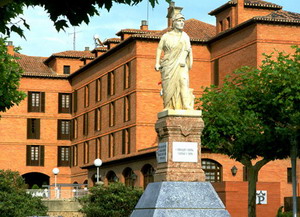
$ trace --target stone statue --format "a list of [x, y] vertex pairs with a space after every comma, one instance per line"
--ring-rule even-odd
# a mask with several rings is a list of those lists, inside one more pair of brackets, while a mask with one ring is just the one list
[[[173, 29], [162, 36], [157, 49], [156, 58], [156, 63], [155, 67], [156, 71], [160, 71], [162, 80], [162, 94], [164, 106], [164, 110], [193, 110], [194, 104], [194, 96], [192, 92], [193, 90], [189, 88], [189, 70], [191, 69], [193, 61], [191, 45], [189, 36], [183, 31], [184, 23], [184, 16], [180, 13], [178, 13], [173, 16]], [[162, 50], [164, 52], [164, 56], [161, 60]]]

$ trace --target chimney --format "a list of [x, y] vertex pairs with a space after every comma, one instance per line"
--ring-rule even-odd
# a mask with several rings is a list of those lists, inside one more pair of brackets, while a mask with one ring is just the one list
[[142, 20], [141, 23], [140, 29], [143, 30], [148, 30], [148, 24], [147, 20]]
[[12, 41], [8, 41], [7, 44], [7, 53], [13, 56], [14, 56], [14, 46]]
[[89, 47], [85, 47], [85, 51], [89, 51], [90, 50]]
[[173, 23], [172, 19], [175, 14], [181, 13], [181, 10], [184, 8], [180, 7], [176, 7], [175, 4], [175, 2], [171, 1], [169, 5], [167, 16], [168, 23], [168, 27], [172, 27], [172, 23]]

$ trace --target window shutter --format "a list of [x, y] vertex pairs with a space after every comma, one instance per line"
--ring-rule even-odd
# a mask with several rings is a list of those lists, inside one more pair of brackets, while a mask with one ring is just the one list
[[62, 162], [61, 161], [61, 152], [62, 150], [60, 146], [58, 146], [57, 153], [58, 151], [57, 156], [58, 156], [57, 161], [57, 166], [61, 166]]
[[58, 140], [61, 139], [62, 135], [61, 134], [61, 120], [58, 120], [57, 123], [57, 138]]
[[126, 134], [125, 130], [122, 130], [122, 154], [125, 154], [126, 150], [126, 146], [125, 148], [126, 144], [126, 137], [125, 139], [126, 135]]
[[27, 119], [27, 139], [29, 139], [32, 137], [31, 134], [32, 136], [31, 131], [31, 125], [32, 127], [31, 123], [31, 119]]
[[219, 59], [216, 59], [214, 62], [214, 85], [218, 86], [219, 84]]
[[74, 138], [74, 119], [70, 120], [70, 140], [73, 140]]
[[73, 107], [73, 111], [76, 112], [77, 112], [77, 91], [76, 89], [73, 93], [73, 99], [74, 97], [73, 104], [74, 104]]
[[30, 166], [31, 162], [31, 145], [27, 145], [26, 148], [27, 149], [26, 152], [26, 166]]
[[41, 92], [41, 96], [40, 97], [41, 101], [40, 106], [41, 104], [41, 112], [45, 112], [45, 92]]
[[128, 155], [131, 151], [131, 145], [130, 140], [131, 142], [130, 137], [130, 128], [128, 128], [127, 131], [127, 153]]
[[63, 94], [59, 93], [58, 98], [58, 112], [61, 113], [62, 113], [62, 95]]
[[96, 108], [94, 111], [95, 112], [94, 119], [94, 130], [97, 131], [98, 127], [98, 113]]
[[99, 79], [97, 79], [95, 83], [96, 88], [95, 89], [95, 94], [96, 92], [95, 97], [95, 101], [98, 102], [99, 97], [98, 94], [99, 96], [98, 90], [99, 86], [98, 88], [99, 83], [98, 85]]
[[69, 160], [70, 158], [69, 162], [69, 166], [72, 167], [73, 163], [74, 165], [73, 160], [73, 155], [74, 157], [73, 150], [73, 146], [71, 146], [70, 149], [70, 154], [69, 158], [70, 156]]
[[31, 112], [32, 110], [32, 92], [28, 92], [28, 112]]
[[39, 166], [44, 166], [44, 146], [39, 146], [40, 148], [39, 152], [40, 150], [40, 161]]
[[40, 119], [35, 119], [35, 128], [36, 126], [35, 131], [35, 137], [36, 139], [40, 139]]
[[67, 113], [72, 113], [72, 105], [73, 107], [72, 100], [73, 102], [72, 97], [72, 96], [73, 95], [69, 94], [69, 112]]

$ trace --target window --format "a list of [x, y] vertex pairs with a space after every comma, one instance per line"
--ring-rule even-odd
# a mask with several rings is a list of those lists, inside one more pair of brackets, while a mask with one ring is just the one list
[[130, 152], [130, 133], [129, 129], [124, 129], [122, 132], [122, 154], [129, 154]]
[[154, 169], [150, 164], [146, 164], [142, 169], [142, 171], [144, 178], [144, 189], [146, 188], [148, 184], [154, 182], [154, 173], [155, 173]]
[[33, 119], [27, 119], [27, 139], [40, 139], [40, 119], [36, 119], [32, 118]]
[[28, 112], [45, 112], [45, 93], [43, 92], [28, 92]]
[[84, 88], [84, 107], [88, 107], [89, 105], [89, 87], [87, 84]]
[[58, 135], [57, 139], [62, 140], [69, 140], [70, 138], [70, 120], [58, 120]]
[[89, 142], [84, 142], [84, 152], [83, 155], [84, 153], [83, 159], [84, 157], [84, 164], [90, 163], [89, 162]]
[[116, 172], [110, 171], [109, 171], [106, 176], [108, 183], [118, 182], [119, 179], [115, 173]]
[[44, 166], [44, 146], [36, 145], [27, 145], [26, 160], [26, 165], [29, 166]]
[[66, 74], [70, 74], [70, 66], [68, 65], [64, 65], [63, 68], [63, 73]]
[[95, 159], [100, 158], [101, 160], [101, 138], [96, 138], [95, 143]]
[[223, 21], [219, 21], [220, 31], [223, 31], [224, 30], [224, 26]]
[[125, 186], [129, 186], [134, 187], [134, 184], [137, 177], [136, 176], [131, 168], [126, 168], [123, 173], [123, 174], [125, 181]]
[[115, 76], [114, 71], [110, 72], [108, 74], [108, 86], [107, 86], [108, 88], [107, 93], [108, 91], [108, 96], [111, 96], [115, 94]]
[[101, 96], [102, 92], [101, 85], [101, 78], [98, 78], [96, 81], [96, 102], [101, 101]]
[[202, 159], [202, 168], [205, 173], [206, 179], [206, 181], [211, 182], [218, 182], [222, 181], [222, 166], [218, 163], [215, 161], [207, 159]]
[[112, 134], [109, 134], [109, 146], [108, 157], [110, 158], [114, 156], [115, 156], [115, 140], [113, 132]]
[[95, 127], [94, 125], [95, 131], [100, 131], [101, 129], [101, 108], [97, 108], [96, 110], [95, 108]]
[[78, 120], [76, 117], [74, 120], [73, 118], [72, 125], [72, 139], [77, 139], [78, 137]]
[[110, 127], [115, 125], [115, 102], [111, 102], [109, 105], [109, 125]]
[[75, 145], [73, 146], [72, 147], [72, 166], [77, 166], [78, 164], [78, 147], [79, 146]]
[[124, 97], [124, 120], [125, 122], [130, 120], [130, 100], [129, 96], [125, 96], [127, 97]]
[[83, 116], [83, 135], [86, 135], [84, 136], [88, 135], [88, 113], [85, 113]]
[[292, 168], [287, 168], [287, 181], [288, 183], [292, 183]]
[[59, 146], [58, 149], [58, 166], [69, 166], [70, 164], [70, 147], [64, 146]]
[[73, 93], [73, 112], [77, 112], [77, 91], [76, 89]]
[[70, 113], [71, 111], [71, 94], [67, 93], [59, 93], [59, 113]]
[[232, 26], [231, 22], [231, 18], [229, 17], [227, 17], [227, 24], [228, 28], [231, 28]]
[[130, 63], [126, 63], [124, 66], [124, 89], [126, 89], [130, 87]]

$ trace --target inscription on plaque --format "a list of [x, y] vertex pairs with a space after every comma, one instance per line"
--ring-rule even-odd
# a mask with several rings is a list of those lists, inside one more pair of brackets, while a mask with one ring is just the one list
[[194, 142], [173, 142], [173, 159], [172, 157], [173, 162], [198, 162], [198, 143]]
[[163, 163], [167, 162], [167, 157], [168, 147], [168, 143], [166, 142], [162, 143], [159, 143], [157, 152], [156, 153], [157, 162], [159, 163]]

